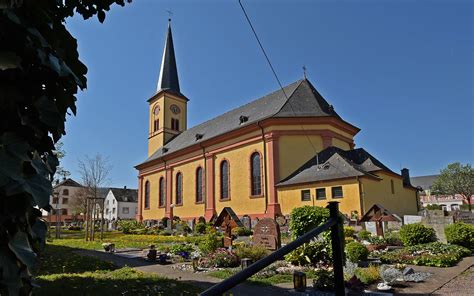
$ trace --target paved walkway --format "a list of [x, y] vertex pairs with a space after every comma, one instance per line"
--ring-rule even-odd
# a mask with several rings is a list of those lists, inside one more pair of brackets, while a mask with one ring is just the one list
[[[429, 272], [433, 274], [425, 282], [417, 283], [408, 283], [398, 289], [395, 290], [396, 294], [413, 295], [474, 295], [471, 290], [474, 286], [474, 257], [466, 257], [459, 264], [453, 267], [443, 268], [420, 266], [412, 266], [416, 271], [423, 272]], [[85, 250], [77, 250], [77, 254], [94, 257], [110, 262], [120, 267], [127, 266], [133, 267], [140, 271], [154, 273], [172, 279], [176, 279], [205, 289], [223, 280], [209, 276], [204, 273], [197, 273], [171, 268], [171, 265], [162, 265], [145, 261], [141, 259], [133, 259], [121, 257], [116, 255], [99, 251]], [[286, 283], [273, 286], [263, 286], [247, 283], [243, 283], [231, 289], [230, 293], [235, 296], [252, 295], [264, 296], [271, 295], [300, 295], [300, 293], [296, 293], [291, 288], [293, 283]], [[463, 290], [458, 289], [457, 285], [462, 285]], [[308, 286], [312, 284], [308, 282]]]
[[[80, 255], [88, 256], [97, 258], [101, 260], [110, 262], [120, 267], [129, 266], [144, 272], [154, 273], [167, 278], [174, 279], [194, 285], [205, 289], [223, 280], [209, 276], [204, 273], [197, 273], [171, 268], [172, 265], [162, 265], [154, 263], [151, 263], [141, 259], [130, 259], [99, 251], [87, 250], [77, 250], [76, 253]], [[291, 295], [291, 288], [276, 286], [264, 286], [242, 283], [229, 291], [226, 295], [240, 296], [255, 295], [261, 296], [282, 295]]]

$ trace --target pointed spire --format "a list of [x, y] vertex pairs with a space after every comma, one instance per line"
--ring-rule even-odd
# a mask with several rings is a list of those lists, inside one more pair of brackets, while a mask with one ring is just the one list
[[164, 49], [161, 66], [159, 78], [157, 88], [157, 92], [164, 90], [171, 91], [181, 95], [180, 90], [176, 62], [173, 43], [171, 27], [171, 18], [169, 19], [167, 36]]

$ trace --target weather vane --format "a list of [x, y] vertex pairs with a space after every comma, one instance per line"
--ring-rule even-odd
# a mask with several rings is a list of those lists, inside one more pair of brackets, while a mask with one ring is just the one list
[[306, 80], [307, 76], [307, 69], [305, 65], [304, 64], [302, 68], [304, 73], [304, 77]]

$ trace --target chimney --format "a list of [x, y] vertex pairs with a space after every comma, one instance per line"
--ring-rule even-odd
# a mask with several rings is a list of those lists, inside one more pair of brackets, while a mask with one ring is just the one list
[[127, 186], [124, 186], [123, 189], [127, 189]]
[[403, 184], [404, 186], [408, 186], [411, 185], [409, 173], [409, 169], [405, 168], [404, 167], [401, 171], [401, 175], [403, 180]]

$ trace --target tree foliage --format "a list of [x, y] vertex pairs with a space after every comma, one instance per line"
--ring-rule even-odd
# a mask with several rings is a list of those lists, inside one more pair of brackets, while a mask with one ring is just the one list
[[[65, 27], [65, 19], [77, 13], [86, 19], [96, 15], [100, 22], [104, 21], [106, 13], [114, 3], [124, 6], [124, 0], [18, 0], [3, 2], [0, 11], [0, 182], [0, 294], [10, 295], [27, 294], [31, 290], [30, 275], [34, 268], [39, 247], [44, 244], [45, 222], [40, 220], [41, 214], [35, 207], [49, 209], [49, 197], [52, 191], [51, 181], [59, 163], [55, 145], [65, 133], [66, 114], [76, 114], [76, 94], [79, 89], [85, 89], [87, 68], [79, 59], [76, 40]], [[5, 3], [11, 3], [11, 7], [5, 7]]]
[[470, 164], [466, 164], [464, 165], [458, 162], [449, 164], [446, 168], [442, 169], [439, 176], [435, 181], [432, 188], [433, 192], [437, 194], [442, 194], [451, 195], [460, 194], [468, 202], [469, 206], [469, 210], [471, 210], [471, 196], [474, 195], [474, 170]]

